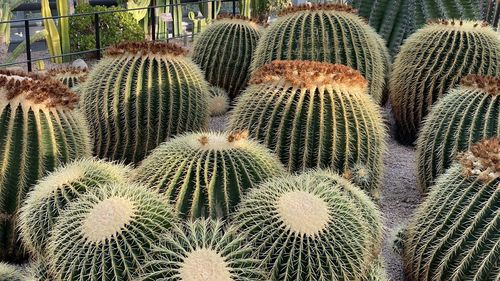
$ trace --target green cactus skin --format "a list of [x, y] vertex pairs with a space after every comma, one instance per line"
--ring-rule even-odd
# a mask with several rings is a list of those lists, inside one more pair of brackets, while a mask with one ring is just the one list
[[84, 117], [74, 107], [78, 100], [77, 96], [61, 83], [37, 76], [18, 73], [0, 72], [0, 260], [21, 261], [25, 254], [17, 242], [18, 236], [16, 229], [18, 209], [26, 194], [38, 180], [60, 165], [82, 157], [90, 156], [90, 140]]
[[366, 194], [346, 180], [333, 174], [326, 176], [324, 171], [320, 171], [317, 177], [313, 171], [296, 176], [286, 176], [266, 181], [257, 188], [251, 190], [243, 199], [238, 210], [234, 215], [233, 222], [253, 246], [255, 257], [262, 261], [261, 268], [270, 272], [266, 280], [275, 281], [308, 280], [326, 281], [335, 280], [360, 280], [367, 275], [380, 250], [382, 238], [382, 224], [379, 210]]
[[217, 21], [207, 27], [207, 29], [198, 35], [194, 44], [192, 54], [193, 61], [199, 65], [205, 74], [205, 78], [213, 85], [224, 89], [229, 95], [231, 99], [235, 98], [245, 87], [249, 78], [249, 68], [253, 54], [260, 36], [260, 31], [261, 27], [256, 23], [241, 17], [227, 18], [219, 17]]
[[280, 161], [263, 146], [252, 140], [247, 140], [244, 132], [229, 133], [195, 133], [179, 137], [161, 145], [150, 154], [140, 165], [132, 176], [133, 180], [165, 195], [175, 207], [182, 217], [196, 218], [201, 217], [225, 217], [233, 210], [243, 193], [265, 179], [285, 173], [285, 171]]
[[[330, 167], [341, 174], [352, 170], [356, 167], [368, 167], [362, 177], [368, 177], [363, 188], [375, 196], [381, 183], [382, 171], [382, 156], [385, 149], [385, 132], [380, 109], [367, 94], [367, 82], [359, 72], [345, 66], [316, 62], [294, 61], [276, 61], [265, 66], [254, 74], [251, 84], [238, 100], [230, 118], [229, 125], [230, 130], [248, 130], [251, 137], [258, 139], [278, 155], [289, 171], [302, 171], [311, 168], [321, 168]], [[300, 71], [307, 68], [308, 72]]]
[[88, 73], [87, 68], [65, 67], [56, 68], [52, 69], [47, 72], [47, 76], [52, 79], [58, 80], [68, 87], [73, 88], [86, 80]]
[[74, 202], [70, 203], [57, 221], [49, 239], [47, 259], [49, 263], [49, 270], [53, 273], [56, 280], [86, 280], [90, 281], [107, 280], [130, 280], [136, 276], [146, 257], [164, 234], [172, 225], [177, 223], [176, 215], [168, 203], [157, 194], [146, 190], [143, 186], [131, 184], [113, 184], [89, 191]]
[[124, 183], [129, 173], [129, 168], [121, 165], [117, 165], [99, 160], [86, 159], [73, 162], [58, 169], [40, 181], [27, 195], [23, 205], [20, 210], [19, 221], [19, 225], [20, 235], [25, 246], [30, 252], [39, 255], [44, 253], [49, 234], [59, 216], [65, 209], [68, 204], [76, 200], [83, 194], [90, 190], [97, 188], [103, 185], [118, 182]]
[[28, 277], [17, 267], [16, 266], [5, 263], [0, 262], [0, 281], [28, 281]]
[[151, 149], [173, 136], [188, 131], [204, 130], [208, 124], [208, 85], [198, 67], [189, 59], [184, 56], [185, 51], [176, 45], [165, 43], [141, 42], [121, 44], [109, 50], [107, 55], [90, 73], [85, 87], [81, 89], [83, 98], [82, 106], [88, 120], [94, 140], [95, 154], [100, 158], [123, 161], [127, 163], [139, 163]]
[[440, 174], [444, 173], [458, 153], [465, 151], [474, 143], [485, 138], [500, 136], [500, 77], [482, 77], [473, 75], [462, 79], [461, 86], [453, 90], [437, 102], [426, 119], [424, 123], [417, 142], [417, 171], [418, 185], [422, 192], [426, 193], [433, 182]]
[[428, 281], [432, 280], [451, 281], [476, 281], [499, 280], [500, 276], [500, 177], [499, 163], [500, 143], [500, 138], [484, 141], [471, 147], [471, 151], [461, 157], [460, 162], [456, 162], [443, 174], [436, 181], [426, 199], [416, 211], [409, 225], [404, 246], [404, 264], [409, 278], [413, 281]]
[[384, 53], [387, 51], [384, 45], [379, 42], [379, 35], [367, 24], [360, 18], [350, 6], [338, 4], [319, 4], [310, 6], [296, 6], [284, 10], [279, 18], [264, 31], [262, 37], [257, 46], [251, 66], [252, 71], [274, 60], [303, 60], [320, 61], [347, 65], [360, 71], [369, 82], [369, 93], [377, 102], [381, 102], [385, 81], [386, 73]]
[[212, 85], [209, 89], [209, 97], [208, 99], [210, 116], [219, 116], [224, 114], [228, 111], [229, 107], [230, 100], [228, 94], [221, 88], [213, 86]]
[[389, 85], [389, 96], [398, 129], [398, 137], [401, 142], [411, 144], [415, 141], [422, 121], [438, 98], [442, 96], [457, 85], [462, 77], [469, 74], [488, 75], [498, 75], [500, 71], [500, 38], [491, 27], [486, 26], [482, 23], [465, 21], [456, 22], [452, 21], [440, 21], [431, 23], [409, 37], [404, 44], [394, 63]]
[[154, 249], [142, 269], [143, 276], [137, 280], [146, 281], [260, 281], [265, 280], [265, 274], [259, 268], [259, 260], [252, 257], [253, 250], [242, 235], [238, 234], [237, 230], [232, 226], [225, 228], [222, 221], [215, 221], [210, 220], [199, 220], [185, 223], [179, 228], [175, 228], [165, 236], [160, 245]]
[[429, 20], [442, 19], [440, 18], [449, 19], [478, 20], [482, 19], [481, 9], [483, 0], [415, 0], [415, 18], [417, 27], [421, 27]]

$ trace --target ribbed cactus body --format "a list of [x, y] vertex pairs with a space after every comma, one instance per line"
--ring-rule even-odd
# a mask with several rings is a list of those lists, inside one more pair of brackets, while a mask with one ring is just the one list
[[361, 72], [364, 77], [369, 81], [369, 93], [377, 102], [381, 101], [387, 69], [385, 68], [384, 55], [387, 51], [384, 46], [378, 42], [378, 34], [358, 16], [350, 6], [335, 4], [301, 6], [286, 9], [279, 18], [264, 31], [262, 37], [257, 46], [251, 67], [252, 71], [274, 60], [304, 60], [319, 61], [347, 65]]
[[179, 137], [163, 144], [153, 151], [141, 164], [136, 170], [133, 179], [150, 188], [164, 194], [176, 208], [182, 217], [226, 217], [240, 201], [241, 194], [268, 178], [284, 173], [284, 169], [278, 159], [268, 151], [268, 149], [254, 141], [247, 140], [244, 133], [221, 134], [217, 133], [196, 133]]
[[79, 98], [58, 82], [52, 81], [38, 77], [22, 77], [21, 74], [0, 73], [0, 220], [0, 260], [14, 260], [20, 258], [22, 251], [17, 243], [18, 237], [16, 233], [16, 218], [18, 209], [26, 194], [38, 180], [60, 165], [81, 157], [90, 156], [90, 142], [87, 128], [83, 116], [74, 108]]
[[64, 67], [55, 68], [48, 71], [47, 74], [48, 77], [59, 81], [70, 88], [73, 88], [86, 80], [88, 73], [87, 68]]
[[171, 226], [177, 223], [176, 216], [171, 207], [157, 194], [146, 190], [143, 186], [128, 184], [113, 184], [89, 191], [74, 202], [70, 203], [57, 221], [49, 240], [47, 258], [50, 270], [56, 280], [86, 280], [90, 281], [105, 280], [131, 280], [139, 273], [139, 269], [144, 263], [145, 258]]
[[418, 171], [417, 175], [419, 187], [422, 191], [427, 192], [429, 187], [433, 184], [434, 180], [448, 168], [458, 153], [465, 151], [474, 143], [486, 138], [500, 136], [500, 78], [471, 76], [462, 79], [461, 86], [452, 90], [444, 97], [437, 102], [426, 119], [418, 138], [417, 147]]
[[249, 78], [249, 68], [253, 54], [260, 36], [260, 29], [259, 25], [252, 21], [237, 17], [233, 18], [219, 18], [219, 19], [207, 27], [207, 29], [197, 36], [193, 47], [192, 56], [193, 61], [199, 65], [204, 72], [207, 80], [213, 85], [224, 89], [229, 95], [231, 99], [235, 98], [246, 85]]
[[26, 274], [22, 272], [20, 268], [13, 265], [8, 264], [0, 262], [0, 281], [27, 281], [29, 280], [27, 275]]
[[374, 204], [365, 193], [341, 177], [331, 174], [328, 179], [323, 173], [317, 177], [313, 171], [297, 176], [287, 176], [273, 179], [262, 184], [258, 188], [250, 190], [243, 200], [233, 219], [234, 223], [253, 245], [255, 257], [261, 260], [261, 268], [269, 272], [268, 280], [274, 281], [307, 280], [327, 281], [334, 280], [361, 280], [367, 277], [368, 273], [380, 250], [382, 235], [382, 224], [379, 212]]
[[438, 179], [423, 203], [416, 211], [407, 231], [404, 247], [404, 260], [406, 271], [410, 280], [415, 281], [440, 280], [444, 281], [459, 280], [476, 281], [499, 280], [500, 276], [500, 215], [500, 172], [499, 167], [500, 139], [496, 138], [471, 147], [471, 151], [461, 157], [460, 162], [456, 162], [442, 175]]
[[364, 171], [359, 176], [364, 177], [362, 188], [376, 195], [382, 174], [382, 156], [385, 146], [385, 132], [379, 108], [367, 94], [367, 82], [357, 71], [345, 66], [315, 62], [293, 61], [276, 61], [265, 66], [255, 73], [251, 84], [238, 101], [232, 113], [229, 123], [230, 130], [248, 130], [251, 137], [258, 139], [278, 155], [289, 171], [300, 171], [318, 167], [329, 167], [340, 173], [357, 171]]
[[208, 121], [208, 102], [207, 97], [208, 87], [199, 68], [184, 55], [184, 50], [177, 46], [166, 43], [145, 43], [126, 43], [108, 50], [108, 54], [89, 74], [88, 81], [82, 89], [83, 101], [82, 105], [89, 123], [94, 140], [95, 154], [101, 158], [137, 163], [152, 149], [172, 136], [191, 130], [195, 131], [205, 129]]
[[500, 71], [500, 39], [493, 29], [478, 22], [442, 21], [428, 24], [407, 39], [395, 61], [389, 83], [390, 100], [398, 129], [398, 135], [401, 141], [411, 144], [415, 140], [422, 121], [438, 98], [443, 96], [458, 84], [461, 78], [469, 74], [488, 75], [498, 75]]
[[210, 116], [217, 116], [225, 114], [228, 110], [229, 108], [230, 100], [228, 94], [221, 88], [213, 86], [212, 85], [209, 89], [208, 105], [210, 114]]
[[428, 20], [443, 19], [452, 19], [475, 20], [479, 20], [483, 19], [482, 9], [486, 1], [484, 0], [459, 0], [461, 1], [453, 0], [415, 0], [415, 17], [417, 28], [425, 24]]

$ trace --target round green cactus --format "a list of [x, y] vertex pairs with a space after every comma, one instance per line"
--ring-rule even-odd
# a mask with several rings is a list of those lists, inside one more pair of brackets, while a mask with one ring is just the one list
[[169, 199], [183, 217], [226, 217], [239, 202], [243, 193], [265, 179], [284, 173], [284, 169], [278, 159], [268, 151], [268, 149], [254, 141], [248, 140], [245, 132], [228, 133], [197, 133], [185, 135], [163, 144], [153, 151], [141, 164], [136, 170], [132, 178], [136, 181], [152, 189], [161, 193]]
[[0, 281], [28, 281], [28, 277], [25, 273], [21, 271], [21, 269], [13, 265], [12, 265], [5, 263], [0, 262]]
[[218, 87], [212, 86], [209, 89], [209, 97], [208, 99], [210, 116], [217, 116], [225, 114], [228, 111], [229, 107], [229, 97], [227, 93], [222, 89]]
[[74, 109], [79, 98], [67, 88], [58, 82], [39, 76], [13, 72], [3, 71], [0, 75], [0, 157], [3, 161], [0, 165], [0, 260], [10, 260], [23, 259], [23, 251], [17, 242], [18, 238], [16, 229], [18, 209], [26, 194], [38, 180], [60, 165], [82, 157], [90, 156], [91, 151], [89, 135], [84, 118], [81, 113]]
[[48, 253], [46, 257], [49, 262], [49, 268], [56, 280], [86, 280], [90, 281], [105, 280], [130, 280], [137, 274], [140, 267], [157, 242], [172, 225], [177, 223], [176, 215], [168, 203], [157, 194], [146, 190], [143, 186], [130, 184], [113, 184], [89, 191], [77, 200], [69, 204], [55, 224], [47, 245]]
[[371, 268], [368, 272], [368, 276], [360, 280], [364, 281], [388, 281], [390, 280], [387, 275], [385, 268], [384, 268], [382, 260], [380, 258], [375, 262], [374, 262]]
[[318, 167], [331, 167], [339, 173], [358, 171], [362, 171], [363, 188], [375, 195], [381, 182], [382, 174], [382, 155], [385, 148], [385, 132], [380, 109], [367, 94], [367, 83], [360, 73], [346, 66], [318, 62], [296, 61], [274, 61], [254, 73], [251, 84], [238, 101], [232, 113], [229, 123], [230, 130], [248, 130], [251, 136], [261, 141], [278, 155], [289, 171], [300, 171]]
[[198, 67], [190, 60], [184, 56], [185, 50], [178, 46], [167, 43], [142, 42], [138, 43], [125, 43], [108, 49], [107, 54], [91, 72], [85, 85], [81, 90], [83, 98], [82, 106], [86, 114], [94, 140], [95, 154], [101, 158], [124, 161], [128, 163], [139, 163], [151, 149], [173, 136], [188, 131], [205, 129], [208, 124], [208, 85]]
[[79, 160], [58, 169], [45, 178], [40, 181], [27, 196], [20, 210], [19, 221], [20, 234], [25, 247], [31, 252], [38, 255], [44, 253], [46, 244], [50, 233], [54, 226], [55, 222], [70, 202], [74, 201], [84, 194], [88, 191], [99, 187], [103, 185], [118, 182], [125, 182], [129, 170], [126, 166], [117, 165], [98, 160]]
[[287, 176], [266, 181], [257, 188], [251, 190], [243, 199], [238, 210], [234, 215], [233, 222], [248, 239], [253, 246], [255, 257], [261, 260], [261, 268], [269, 272], [267, 280], [275, 281], [306, 280], [328, 281], [333, 280], [361, 280], [366, 277], [381, 248], [382, 234], [382, 223], [378, 209], [366, 194], [346, 180], [333, 174], [326, 176], [324, 172], [309, 172], [298, 176]]
[[48, 268], [48, 264], [45, 258], [37, 257], [37, 259], [31, 262], [30, 262], [28, 270], [29, 277], [30, 275], [29, 281], [50, 281], [54, 280], [50, 273]]
[[418, 138], [417, 145], [417, 175], [419, 188], [425, 193], [440, 174], [444, 173], [458, 153], [466, 151], [472, 144], [483, 139], [500, 135], [500, 77], [486, 77], [471, 75], [462, 79], [461, 86], [453, 90], [437, 102], [426, 119]]
[[284, 10], [279, 18], [266, 29], [258, 43], [250, 69], [255, 70], [262, 66], [275, 60], [305, 60], [320, 61], [347, 65], [358, 70], [369, 82], [369, 93], [377, 102], [381, 102], [385, 81], [385, 76], [387, 72], [384, 55], [387, 51], [384, 44], [380, 44], [379, 35], [355, 13], [356, 11], [349, 6], [337, 4], [320, 4], [308, 6], [309, 5], [295, 6]]
[[411, 281], [423, 281], [440, 280], [444, 281], [459, 280], [499, 280], [500, 274], [500, 215], [500, 137], [481, 141], [471, 147], [470, 151], [461, 155], [458, 162], [454, 163], [448, 170], [437, 179], [426, 199], [416, 211], [405, 235], [404, 250], [404, 260], [406, 271]]
[[70, 88], [73, 88], [85, 81], [87, 77], [88, 73], [87, 68], [67, 67], [60, 67], [49, 70], [46, 75], [50, 78], [57, 80], [61, 82]]
[[138, 280], [145, 281], [264, 281], [265, 274], [259, 269], [259, 261], [252, 257], [253, 248], [246, 242], [244, 235], [242, 237], [232, 225], [225, 229], [221, 221], [203, 220], [197, 220], [183, 224], [181, 228], [173, 228], [171, 232], [165, 236], [160, 245], [153, 250], [142, 269], [144, 275]]
[[254, 22], [243, 17], [236, 16], [226, 17], [219, 15], [217, 21], [210, 25], [200, 34], [196, 36], [196, 40], [193, 47], [192, 56], [193, 61], [197, 63], [205, 73], [205, 77], [211, 84], [222, 88], [229, 94], [230, 98], [235, 98], [246, 85], [249, 78], [249, 68], [253, 54], [260, 36], [260, 26]]
[[394, 63], [389, 85], [390, 100], [398, 129], [398, 136], [402, 142], [410, 144], [415, 141], [422, 121], [436, 101], [457, 85], [462, 77], [469, 74], [488, 75], [498, 75], [500, 71], [500, 38], [492, 28], [483, 23], [464, 21], [440, 21], [430, 23], [408, 38], [403, 46]]

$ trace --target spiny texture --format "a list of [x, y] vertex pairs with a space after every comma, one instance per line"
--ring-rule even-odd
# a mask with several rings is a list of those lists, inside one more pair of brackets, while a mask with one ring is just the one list
[[416, 138], [421, 122], [437, 99], [445, 95], [448, 91], [456, 86], [462, 77], [469, 74], [488, 75], [498, 75], [500, 70], [500, 39], [493, 29], [482, 23], [465, 21], [437, 21], [429, 24], [415, 33], [406, 40], [394, 63], [389, 85], [390, 95], [390, 100], [398, 129], [398, 136], [402, 142], [413, 143]]
[[60, 165], [81, 157], [90, 156], [90, 142], [87, 128], [83, 117], [74, 107], [78, 100], [77, 96], [59, 82], [37, 76], [25, 75], [21, 73], [10, 73], [0, 72], [0, 260], [14, 260], [22, 258], [23, 252], [17, 243], [18, 237], [16, 231], [16, 217], [18, 209], [26, 194], [38, 180]]
[[377, 257], [381, 246], [382, 228], [380, 213], [374, 204], [364, 192], [339, 176], [325, 172], [310, 172], [296, 176], [287, 176], [270, 180], [251, 190], [243, 200], [234, 216], [233, 222], [252, 244], [255, 256], [262, 261], [261, 268], [269, 272], [269, 276], [265, 280], [277, 281], [306, 280], [328, 281], [333, 280], [361, 280], [367, 277], [372, 264]]
[[480, 140], [491, 137], [500, 136], [500, 77], [484, 77], [472, 75], [462, 79], [461, 86], [453, 90], [437, 102], [426, 119], [417, 141], [417, 175], [419, 188], [425, 193], [440, 174], [444, 173], [459, 152], [466, 151], [471, 145]]
[[60, 67], [49, 70], [46, 75], [50, 78], [57, 80], [61, 82], [70, 88], [72, 88], [78, 85], [86, 80], [88, 73], [86, 68], [67, 67]]
[[17, 267], [16, 266], [0, 262], [0, 281], [28, 281], [28, 277]]
[[255, 52], [251, 67], [252, 71], [274, 60], [306, 60], [327, 62], [347, 65], [359, 71], [369, 82], [369, 92], [377, 103], [381, 101], [387, 71], [384, 59], [385, 46], [379, 42], [379, 35], [346, 5], [327, 4], [325, 5], [297, 6], [285, 10], [282, 15], [265, 30]]
[[194, 62], [198, 64], [204, 72], [207, 80], [213, 85], [223, 88], [229, 95], [231, 99], [235, 98], [246, 85], [249, 78], [249, 68], [253, 54], [260, 36], [260, 26], [254, 22], [240, 18], [222, 18], [209, 25], [205, 31], [198, 35], [193, 47], [192, 57]]
[[210, 114], [210, 116], [217, 116], [225, 114], [228, 111], [230, 102], [228, 94], [222, 89], [218, 87], [212, 86], [209, 89], [208, 105]]
[[99, 188], [103, 185], [118, 182], [125, 182], [129, 171], [127, 167], [106, 162], [99, 160], [89, 160], [87, 159], [74, 162], [58, 169], [45, 178], [40, 181], [27, 196], [20, 210], [19, 221], [19, 227], [22, 240], [27, 249], [31, 252], [38, 255], [44, 254], [47, 241], [55, 223], [59, 216], [65, 209], [68, 204], [76, 200], [83, 194], [94, 189]]
[[143, 186], [127, 184], [114, 184], [92, 190], [80, 197], [77, 201], [70, 203], [57, 221], [49, 241], [47, 258], [50, 264], [49, 268], [56, 280], [86, 280], [90, 281], [105, 280], [131, 280], [137, 273], [145, 258], [152, 250], [154, 246], [171, 226], [176, 223], [176, 216], [170, 206], [156, 194], [148, 191]]
[[445, 173], [439, 177], [425, 200], [417, 210], [410, 224], [406, 237], [404, 248], [404, 261], [406, 270], [411, 281], [425, 281], [429, 280], [455, 281], [462, 280], [472, 281], [499, 280], [500, 276], [500, 187], [500, 138], [483, 141], [476, 145], [472, 146], [470, 151], [462, 155], [459, 162], [455, 162]]
[[233, 226], [225, 228], [222, 221], [202, 220], [197, 220], [192, 222], [188, 222], [166, 234], [160, 245], [153, 250], [142, 270], [145, 274], [138, 280], [145, 281], [260, 281], [265, 280], [265, 276], [258, 267], [260, 262], [252, 256], [253, 248], [247, 243], [244, 236], [240, 235]]
[[284, 173], [284, 169], [278, 159], [268, 151], [268, 149], [254, 141], [247, 139], [245, 132], [237, 132], [233, 133], [196, 133], [182, 136], [161, 145], [146, 158], [136, 170], [133, 179], [150, 188], [164, 194], [176, 208], [183, 217], [195, 218], [200, 217], [226, 217], [240, 201], [241, 195], [247, 190], [255, 186], [265, 179]]
[[90, 73], [87, 81], [81, 89], [83, 100], [82, 106], [86, 114], [94, 141], [95, 154], [101, 158], [124, 161], [128, 163], [136, 163], [143, 159], [149, 151], [172, 136], [188, 131], [203, 130], [208, 124], [208, 86], [199, 68], [190, 60], [184, 56], [185, 50], [169, 43], [150, 43], [130, 43], [116, 46], [108, 50], [108, 54]]
[[388, 281], [390, 280], [387, 275], [385, 268], [384, 268], [382, 260], [379, 258], [380, 259], [373, 263], [371, 269], [370, 269], [367, 277], [361, 280], [364, 281]]
[[423, 26], [428, 20], [441, 19], [439, 18], [450, 19], [477, 20], [483, 19], [482, 9], [486, 1], [487, 0], [415, 0], [415, 19], [417, 28]]
[[331, 167], [339, 173], [351, 171], [357, 167], [364, 167], [365, 184], [361, 187], [375, 195], [382, 177], [382, 155], [385, 148], [385, 132], [380, 109], [366, 93], [367, 83], [360, 73], [346, 66], [317, 62], [295, 61], [276, 61], [263, 67], [255, 73], [249, 86], [238, 101], [232, 113], [229, 123], [230, 130], [248, 130], [251, 136], [259, 140], [276, 153], [289, 171], [300, 171], [318, 167]]
[[28, 272], [30, 277], [29, 281], [50, 281], [54, 280], [49, 272], [47, 261], [46, 262], [45, 258], [38, 257], [36, 260], [32, 261], [29, 265]]

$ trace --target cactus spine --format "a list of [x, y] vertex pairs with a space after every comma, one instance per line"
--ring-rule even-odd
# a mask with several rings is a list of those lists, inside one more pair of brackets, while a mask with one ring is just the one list
[[375, 262], [374, 262], [371, 268], [368, 273], [368, 276], [365, 278], [361, 280], [365, 281], [388, 281], [390, 280], [387, 275], [386, 271], [383, 265], [383, 263], [380, 259]]
[[209, 89], [208, 107], [209, 107], [210, 116], [217, 116], [225, 114], [228, 111], [229, 107], [229, 97], [227, 93], [222, 89], [218, 87], [212, 86]]
[[48, 71], [47, 74], [48, 77], [59, 81], [70, 88], [73, 88], [86, 80], [88, 73], [87, 68], [67, 67], [63, 67], [59, 68], [55, 68]]
[[22, 272], [20, 268], [16, 267], [16, 266], [5, 263], [0, 262], [0, 281], [28, 281], [28, 276], [24, 273]]
[[235, 206], [240, 200], [240, 196], [248, 189], [255, 186], [260, 182], [270, 177], [284, 173], [284, 169], [279, 161], [263, 146], [253, 141], [247, 140], [245, 132], [236, 132], [231, 134], [209, 133], [196, 133], [183, 136], [161, 145], [148, 156], [136, 170], [133, 179], [154, 190], [163, 193], [172, 203], [183, 217], [195, 218], [200, 217], [224, 217], [233, 210]]
[[438, 101], [425, 121], [417, 142], [417, 167], [418, 171], [417, 175], [419, 188], [426, 193], [436, 177], [445, 172], [457, 154], [465, 151], [474, 143], [486, 138], [500, 136], [500, 77], [484, 77], [472, 75], [462, 79], [461, 86], [455, 89]]
[[108, 50], [107, 55], [89, 74], [88, 83], [81, 89], [83, 97], [83, 105], [94, 139], [95, 154], [101, 158], [137, 163], [152, 149], [172, 136], [191, 130], [202, 130], [208, 125], [208, 86], [199, 68], [184, 55], [185, 51], [176, 45], [165, 43], [141, 42], [122, 44]]
[[500, 138], [495, 138], [482, 141], [472, 146], [469, 152], [461, 155], [458, 162], [454, 163], [446, 172], [437, 179], [426, 199], [416, 211], [408, 229], [404, 246], [404, 261], [407, 272], [411, 281], [443, 280], [441, 281], [462, 280], [478, 281], [483, 280], [498, 280], [500, 276], [500, 233], [499, 229], [500, 221], [500, 165]]
[[430, 23], [408, 38], [403, 46], [394, 63], [389, 85], [390, 100], [398, 129], [398, 133], [400, 140], [406, 143], [413, 143], [416, 138], [421, 123], [436, 100], [444, 95], [449, 90], [455, 87], [463, 76], [470, 74], [487, 75], [497, 75], [500, 71], [500, 39], [492, 28], [482, 23], [465, 21], [441, 21]]

